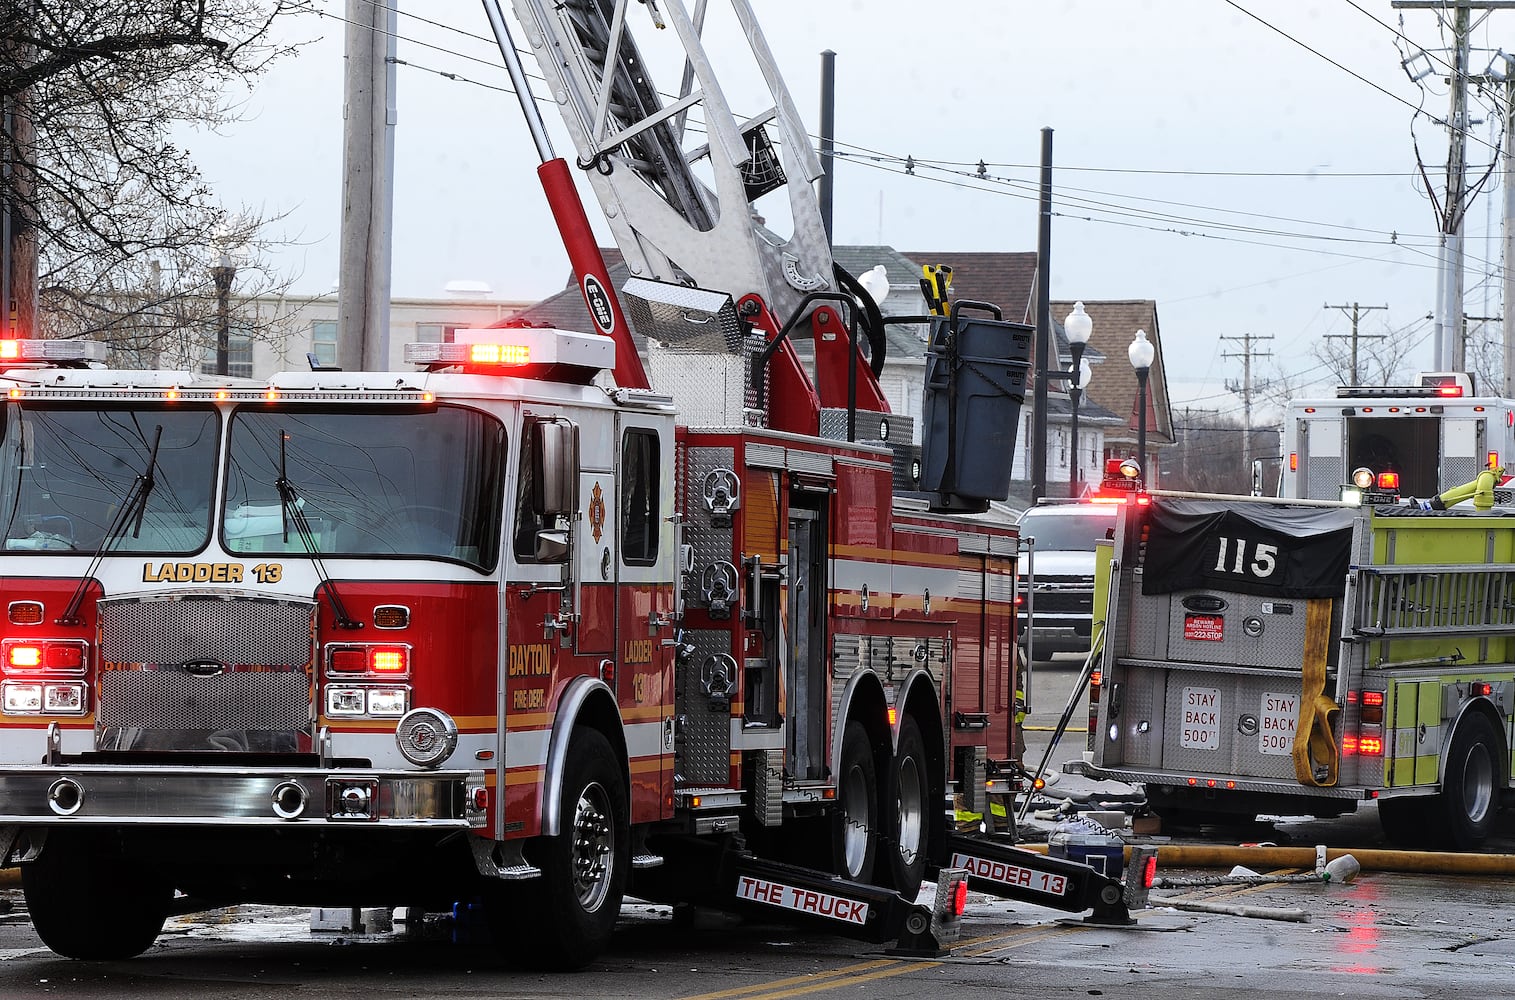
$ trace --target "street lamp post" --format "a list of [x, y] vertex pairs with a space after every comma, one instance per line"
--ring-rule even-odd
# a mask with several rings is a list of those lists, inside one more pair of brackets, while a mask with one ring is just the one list
[[1138, 454], [1137, 459], [1141, 470], [1143, 487], [1147, 486], [1149, 479], [1146, 469], [1147, 458], [1146, 445], [1147, 384], [1151, 366], [1155, 358], [1155, 347], [1147, 338], [1145, 331], [1138, 329], [1133, 340], [1128, 348], [1128, 358], [1136, 374], [1139, 387], [1138, 410]]
[[215, 374], [224, 376], [229, 374], [229, 356], [230, 322], [229, 295], [237, 271], [228, 253], [221, 251], [218, 264], [211, 268], [217, 294], [217, 326]]
[[1072, 359], [1069, 392], [1071, 404], [1071, 439], [1069, 485], [1069, 496], [1076, 498], [1081, 496], [1079, 466], [1079, 437], [1078, 410], [1083, 388], [1087, 381], [1083, 359], [1083, 353], [1092, 333], [1092, 320], [1087, 314], [1083, 303], [1079, 300], [1064, 321], [1065, 334], [1069, 343]]

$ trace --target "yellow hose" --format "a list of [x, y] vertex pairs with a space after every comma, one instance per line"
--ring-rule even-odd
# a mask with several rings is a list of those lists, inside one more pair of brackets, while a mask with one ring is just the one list
[[[1361, 849], [1327, 848], [1327, 861], [1349, 854], [1356, 859], [1363, 871], [1471, 875], [1515, 875], [1515, 854], [1481, 854]], [[1183, 845], [1166, 844], [1157, 846], [1159, 867], [1188, 868], [1216, 868], [1243, 865], [1255, 869], [1264, 867], [1314, 869], [1317, 855], [1313, 847], [1241, 847], [1226, 845]], [[1036, 853], [1047, 853], [1046, 844], [1023, 845]]]

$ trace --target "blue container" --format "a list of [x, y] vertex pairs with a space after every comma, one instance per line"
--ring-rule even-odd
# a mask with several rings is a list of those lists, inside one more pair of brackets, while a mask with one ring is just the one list
[[1060, 825], [1048, 838], [1049, 855], [1084, 864], [1108, 876], [1118, 878], [1122, 875], [1124, 863], [1124, 842], [1117, 836], [1094, 824], [1081, 821], [1076, 821]]

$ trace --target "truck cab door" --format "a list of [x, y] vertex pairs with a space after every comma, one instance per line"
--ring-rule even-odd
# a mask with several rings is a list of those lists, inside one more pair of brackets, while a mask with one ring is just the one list
[[675, 590], [678, 551], [675, 542], [674, 440], [671, 416], [650, 413], [620, 413], [617, 420], [614, 568], [618, 584], [615, 589], [616, 644], [613, 686], [625, 725], [632, 784], [632, 818], [635, 823], [660, 819], [673, 787], [672, 725], [674, 712]]

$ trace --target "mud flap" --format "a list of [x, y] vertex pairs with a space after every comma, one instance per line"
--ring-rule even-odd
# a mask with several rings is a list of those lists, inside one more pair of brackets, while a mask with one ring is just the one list
[[1156, 869], [1156, 849], [1152, 847], [1133, 847], [1126, 869], [1131, 875], [1126, 881], [1106, 875], [1083, 863], [1057, 858], [977, 838], [951, 834], [948, 839], [950, 866], [968, 871], [970, 888], [987, 894], [1071, 912], [1091, 911], [1086, 922], [1110, 925], [1134, 925], [1131, 910], [1144, 908]]

